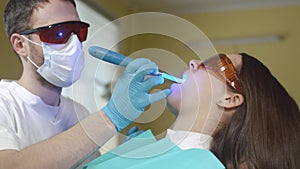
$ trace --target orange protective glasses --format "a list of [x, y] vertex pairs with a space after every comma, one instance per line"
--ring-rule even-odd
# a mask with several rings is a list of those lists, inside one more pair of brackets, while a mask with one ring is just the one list
[[208, 70], [212, 71], [214, 75], [226, 81], [227, 85], [229, 86], [240, 93], [244, 93], [242, 91], [242, 87], [239, 79], [237, 75], [237, 72], [233, 64], [229, 58], [224, 54], [218, 54], [218, 55], [211, 57], [203, 61], [200, 66]]

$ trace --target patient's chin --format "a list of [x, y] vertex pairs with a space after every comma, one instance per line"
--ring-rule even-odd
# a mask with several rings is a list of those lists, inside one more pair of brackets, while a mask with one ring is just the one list
[[170, 95], [167, 97], [167, 101], [168, 109], [174, 114], [178, 114], [179, 111], [181, 107], [182, 103], [181, 104], [182, 100], [182, 93], [181, 93], [182, 91], [180, 85], [177, 84], [173, 84], [171, 87], [171, 91], [172, 91]]
[[181, 103], [180, 93], [178, 96], [178, 93], [172, 92], [167, 98], [167, 103], [168, 107], [172, 107], [172, 109], [180, 110], [179, 109], [180, 104], [181, 106], [180, 101]]

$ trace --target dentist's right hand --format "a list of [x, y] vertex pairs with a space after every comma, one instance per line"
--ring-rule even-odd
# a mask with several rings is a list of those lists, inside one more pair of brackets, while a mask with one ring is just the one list
[[163, 83], [164, 81], [163, 77], [159, 76], [151, 76], [145, 80], [145, 76], [146, 76], [152, 73], [158, 72], [158, 67], [155, 63], [148, 59], [143, 58], [139, 58], [132, 61], [127, 65], [125, 71], [117, 82], [113, 90], [112, 96], [107, 105], [102, 109], [116, 127], [117, 131], [120, 131], [129, 125], [133, 121], [140, 116], [146, 107], [151, 104], [167, 97], [171, 93], [171, 89], [164, 89], [164, 90], [149, 94], [149, 91], [155, 86]]

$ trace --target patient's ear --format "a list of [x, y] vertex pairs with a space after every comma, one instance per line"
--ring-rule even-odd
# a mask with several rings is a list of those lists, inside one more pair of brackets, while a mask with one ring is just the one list
[[227, 109], [230, 109], [238, 107], [244, 102], [244, 98], [243, 95], [242, 95], [238, 93], [227, 93], [224, 97], [220, 98], [220, 99], [217, 103], [217, 105]]

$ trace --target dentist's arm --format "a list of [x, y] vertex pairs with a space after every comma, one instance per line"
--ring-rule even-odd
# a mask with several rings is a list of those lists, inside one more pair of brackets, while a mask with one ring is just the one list
[[19, 169], [42, 169], [67, 169], [69, 168], [86, 156], [97, 149], [102, 145], [110, 138], [116, 134], [116, 131], [113, 125], [104, 113], [105, 112], [102, 111], [92, 114], [71, 128], [57, 135], [19, 151], [13, 150], [0, 150], [0, 168]]

